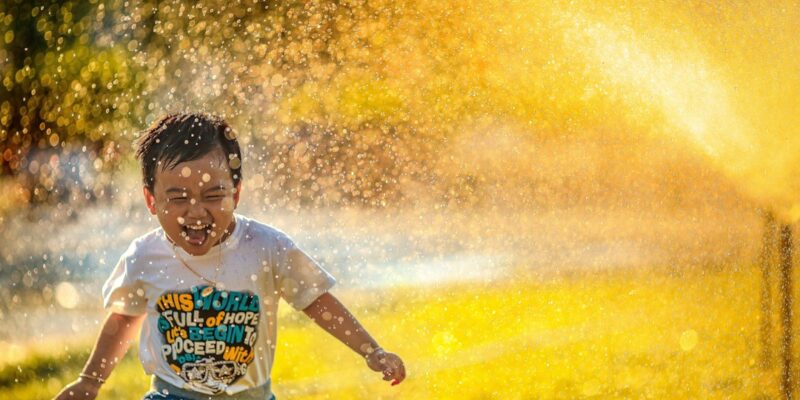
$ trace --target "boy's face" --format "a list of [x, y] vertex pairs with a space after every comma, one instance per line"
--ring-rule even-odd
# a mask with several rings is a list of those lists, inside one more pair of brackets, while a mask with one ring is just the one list
[[234, 210], [238, 204], [241, 184], [234, 188], [226, 156], [221, 149], [217, 149], [196, 160], [179, 163], [173, 169], [163, 170], [157, 167], [153, 194], [146, 186], [144, 190], [145, 199], [151, 214], [156, 215], [162, 227], [169, 238], [188, 253], [194, 255], [203, 255], [232, 232], [235, 225], [234, 218]]

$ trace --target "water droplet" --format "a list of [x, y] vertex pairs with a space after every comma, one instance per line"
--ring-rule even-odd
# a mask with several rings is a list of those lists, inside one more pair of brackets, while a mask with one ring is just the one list
[[27, 354], [25, 347], [11, 343], [10, 345], [6, 342], [0, 342], [0, 343], [5, 349], [3, 356], [4, 356], [6, 362], [11, 363], [15, 363], [20, 362], [26, 358]]
[[229, 161], [229, 165], [231, 169], [237, 169], [241, 166], [241, 162], [239, 158], [238, 157], [234, 157]]
[[698, 341], [698, 333], [694, 330], [690, 329], [685, 331], [681, 334], [680, 341], [679, 339], [681, 349], [685, 351], [690, 351], [697, 345]]
[[80, 296], [75, 286], [68, 282], [60, 282], [56, 287], [55, 293], [56, 301], [63, 307], [68, 309], [72, 309], [76, 307], [80, 300]]
[[365, 353], [370, 354], [374, 351], [369, 343], [365, 343], [360, 346], [360, 350]]

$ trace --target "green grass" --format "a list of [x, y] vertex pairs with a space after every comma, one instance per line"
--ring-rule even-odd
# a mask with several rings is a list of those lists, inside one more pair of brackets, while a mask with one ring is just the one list
[[[546, 279], [517, 279], [512, 283], [455, 285], [435, 288], [399, 288], [377, 297], [372, 293], [350, 293], [339, 296], [384, 347], [404, 357], [409, 378], [394, 388], [365, 366], [357, 356], [298, 313], [282, 314], [272, 386], [279, 399], [583, 399], [631, 398], [636, 399], [777, 399], [777, 369], [763, 371], [759, 366], [759, 281], [756, 269], [741, 269], [687, 272], [681, 275], [648, 271], [602, 273]], [[77, 375], [89, 351], [86, 347], [49, 357], [34, 354], [18, 365], [6, 365], [0, 376], [0, 399], [48, 399]], [[131, 351], [106, 384], [99, 398], [140, 399], [149, 382]]]

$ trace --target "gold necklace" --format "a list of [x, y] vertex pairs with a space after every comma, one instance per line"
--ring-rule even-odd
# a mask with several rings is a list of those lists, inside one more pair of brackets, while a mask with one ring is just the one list
[[218, 277], [222, 264], [221, 254], [222, 248], [222, 241], [218, 245], [219, 249], [218, 254], [218, 265], [215, 273], [214, 280], [209, 279], [199, 273], [190, 267], [179, 254], [176, 247], [176, 245], [173, 241], [172, 245], [173, 251], [175, 255], [183, 265], [186, 268], [198, 277], [203, 280], [212, 285], [208, 286], [201, 291], [201, 296], [206, 297], [212, 293], [213, 293], [214, 289], [221, 290], [225, 287], [223, 284], [217, 281]]

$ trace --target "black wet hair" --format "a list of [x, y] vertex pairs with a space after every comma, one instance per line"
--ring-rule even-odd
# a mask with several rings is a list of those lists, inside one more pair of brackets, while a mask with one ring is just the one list
[[136, 157], [139, 161], [142, 169], [144, 185], [153, 193], [154, 189], [156, 172], [159, 165], [162, 170], [174, 168], [177, 164], [198, 159], [220, 147], [227, 159], [234, 187], [238, 185], [242, 178], [241, 169], [241, 150], [233, 130], [224, 119], [215, 116], [202, 113], [173, 113], [165, 116], [158, 120], [137, 139]]

